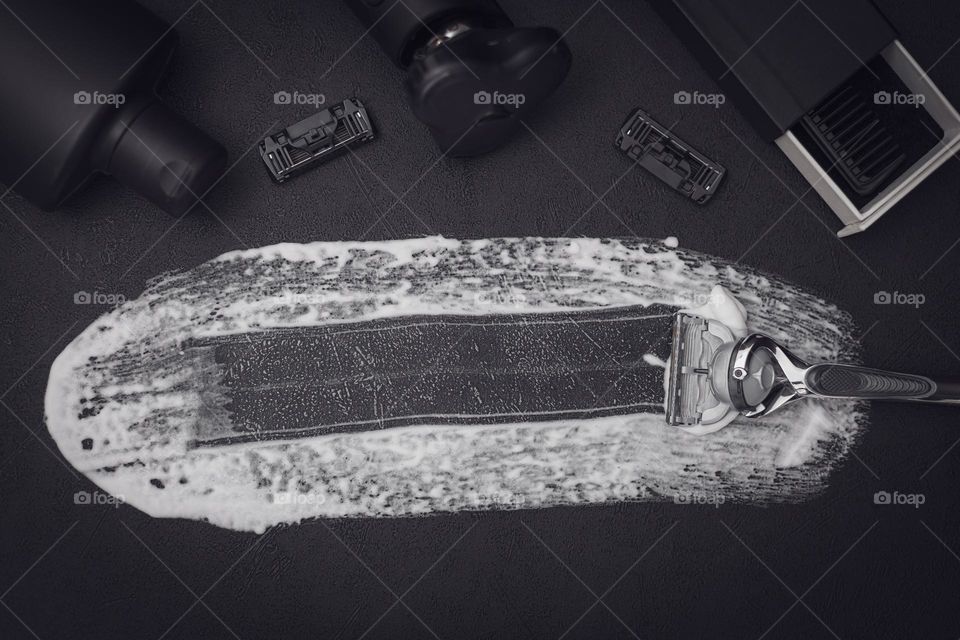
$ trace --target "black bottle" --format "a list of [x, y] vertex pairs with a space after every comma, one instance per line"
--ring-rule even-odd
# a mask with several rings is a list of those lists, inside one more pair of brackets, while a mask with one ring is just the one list
[[171, 214], [179, 215], [189, 210], [225, 170], [226, 153], [222, 146], [160, 102], [154, 90], [176, 46], [177, 36], [167, 24], [132, 0], [7, 0], [0, 12], [0, 181], [46, 211], [54, 209], [97, 171], [110, 174]]

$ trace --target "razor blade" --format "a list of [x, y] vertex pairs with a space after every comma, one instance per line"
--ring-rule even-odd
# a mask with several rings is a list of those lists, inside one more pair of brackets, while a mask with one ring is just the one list
[[687, 427], [714, 423], [724, 418], [732, 409], [729, 405], [718, 398], [713, 388], [711, 379], [715, 356], [722, 346], [732, 343], [735, 338], [729, 328], [719, 322], [680, 312], [674, 318], [671, 352], [668, 373], [666, 416], [667, 423], [673, 426]]
[[267, 136], [259, 145], [261, 158], [275, 181], [281, 183], [293, 176], [336, 157], [349, 148], [366, 143], [374, 139], [375, 135], [371, 122], [362, 102], [355, 97], [326, 109], [321, 110], [277, 133]]

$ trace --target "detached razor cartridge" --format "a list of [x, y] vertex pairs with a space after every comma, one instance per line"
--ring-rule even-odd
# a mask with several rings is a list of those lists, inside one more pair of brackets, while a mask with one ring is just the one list
[[371, 122], [361, 101], [354, 98], [318, 112], [288, 127], [282, 131], [268, 136], [260, 143], [260, 154], [272, 177], [279, 183], [312, 167], [327, 161], [345, 151], [348, 147], [360, 145], [373, 140], [375, 136]]
[[674, 135], [665, 127], [655, 121], [643, 110], [637, 109], [623, 125], [615, 142], [615, 146], [644, 168], [678, 192], [686, 196], [702, 206], [712, 198], [725, 173], [725, 168], [702, 155]]

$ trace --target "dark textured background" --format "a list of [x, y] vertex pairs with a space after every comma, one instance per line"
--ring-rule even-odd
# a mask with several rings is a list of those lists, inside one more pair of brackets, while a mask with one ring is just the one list
[[[869, 364], [932, 373], [960, 372], [955, 276], [960, 258], [959, 233], [960, 160], [951, 160], [871, 230], [842, 242], [833, 235], [840, 222], [813, 194], [795, 204], [808, 187], [777, 150], [759, 138], [732, 107], [677, 107], [672, 96], [678, 89], [712, 91], [714, 86], [646, 2], [623, 0], [589, 3], [502, 0], [517, 24], [543, 23], [567, 31], [575, 62], [569, 79], [512, 145], [481, 159], [440, 161], [432, 141], [405, 105], [400, 72], [390, 66], [341, 2], [152, 0], [145, 3], [178, 28], [183, 40], [161, 95], [225, 144], [238, 164], [208, 200], [213, 214], [192, 215], [177, 223], [108, 179], [98, 179], [59, 213], [44, 214], [12, 194], [4, 200], [18, 216], [0, 208], [2, 283], [0, 450], [0, 638], [41, 638], [243, 638], [415, 638], [575, 638], [759, 637], [775, 623], [766, 638], [957, 637], [960, 633], [960, 499], [959, 414], [946, 408], [875, 405], [870, 427], [822, 497], [804, 505], [720, 508], [651, 504], [449, 515], [420, 519], [315, 522], [274, 530], [263, 538], [190, 521], [152, 519], [130, 507], [76, 506], [72, 494], [94, 486], [67, 468], [41, 422], [46, 375], [53, 356], [104, 309], [72, 304], [77, 290], [140, 294], [145, 280], [164, 271], [196, 265], [225, 251], [280, 242], [408, 237], [432, 233], [465, 237], [503, 235], [678, 236], [682, 246], [748, 264], [800, 283], [850, 311], [864, 331], [864, 358]], [[280, 187], [271, 184], [256, 155], [243, 155], [276, 121], [293, 122], [308, 111], [272, 104], [273, 92], [281, 90], [324, 93], [331, 101], [356, 94], [365, 100], [381, 133], [378, 142]], [[697, 208], [638, 171], [612, 186], [629, 166], [610, 146], [627, 111], [639, 104], [730, 169], [725, 184], [709, 207]], [[880, 0], [906, 45], [954, 104], [960, 104], [960, 5], [950, 1]], [[876, 290], [924, 293], [927, 303], [921, 309], [872, 305]], [[924, 493], [922, 508], [873, 505], [877, 490]], [[401, 193], [405, 202], [384, 213]]]

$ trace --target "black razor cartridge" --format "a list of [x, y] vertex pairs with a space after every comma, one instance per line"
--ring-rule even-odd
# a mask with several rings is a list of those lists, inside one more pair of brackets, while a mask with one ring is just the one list
[[726, 171], [724, 167], [697, 152], [641, 109], [637, 109], [622, 126], [615, 142], [615, 146], [640, 165], [675, 190], [701, 205], [709, 201], [717, 189]]
[[371, 122], [361, 101], [353, 98], [318, 112], [278, 132], [267, 136], [260, 144], [260, 154], [272, 177], [279, 183], [311, 167], [322, 163], [338, 155], [348, 148], [371, 141], [375, 136]]

